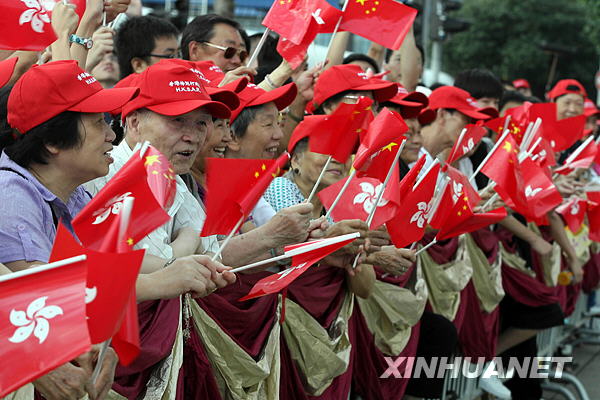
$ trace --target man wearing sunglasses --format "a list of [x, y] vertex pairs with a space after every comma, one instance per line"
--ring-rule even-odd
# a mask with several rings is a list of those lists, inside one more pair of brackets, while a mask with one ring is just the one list
[[214, 14], [201, 15], [197, 17], [186, 26], [182, 34], [181, 45], [183, 58], [192, 61], [212, 61], [226, 73], [236, 70], [236, 74], [242, 75], [253, 71], [254, 70], [241, 71], [242, 68], [248, 56], [248, 53], [240, 31], [240, 26], [236, 21]]

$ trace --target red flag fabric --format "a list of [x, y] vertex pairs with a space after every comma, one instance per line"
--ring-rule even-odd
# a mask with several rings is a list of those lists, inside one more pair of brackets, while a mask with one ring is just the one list
[[145, 159], [140, 158], [139, 152], [135, 152], [127, 162], [108, 182], [79, 213], [74, 219], [72, 224], [77, 236], [85, 247], [95, 250], [99, 250], [103, 243], [104, 237], [110, 228], [111, 221], [115, 219], [120, 212], [125, 197], [131, 196], [136, 199], [131, 215], [130, 224], [130, 234], [134, 244], [154, 230], [167, 222], [170, 218], [157, 201], [155, 196], [149, 187]]
[[587, 214], [589, 226], [589, 239], [600, 243], [600, 192], [596, 191], [597, 192], [587, 192], [586, 194], [587, 198], [590, 203], [587, 209]]
[[176, 193], [176, 175], [168, 159], [153, 146], [149, 146], [144, 156], [144, 165], [147, 170], [148, 184], [158, 203], [167, 211], [172, 206]]
[[[357, 177], [369, 177], [377, 179], [382, 182], [384, 181], [390, 168], [396, 157], [397, 153], [400, 149], [402, 142], [405, 138], [401, 138], [401, 141], [391, 142], [386, 145], [373, 155], [369, 162], [367, 167], [363, 166], [364, 170], [356, 172]], [[400, 180], [399, 173], [398, 173], [390, 179]], [[398, 168], [395, 172], [399, 172]]]
[[349, 0], [340, 25], [341, 30], [349, 31], [393, 50], [397, 50], [401, 45], [405, 37], [412, 25], [417, 15], [417, 10], [394, 0]]
[[[334, 244], [326, 246], [292, 257], [292, 266], [283, 271], [269, 276], [260, 280], [255, 284], [247, 295], [238, 300], [243, 301], [273, 293], [277, 293], [286, 288], [312, 265], [323, 258], [355, 240], [355, 238], [351, 238]], [[316, 241], [289, 246], [284, 247], [286, 252], [292, 249], [296, 249], [302, 246], [308, 246], [313, 245]]]
[[389, 147], [400, 143], [406, 138], [402, 135], [408, 131], [408, 127], [400, 115], [396, 112], [392, 111], [384, 107], [369, 125], [365, 135], [363, 135], [352, 166], [357, 170], [367, 170], [372, 159], [385, 150], [391, 151]]
[[438, 232], [436, 236], [436, 240], [445, 240], [465, 233], [469, 233], [499, 222], [507, 216], [507, 212], [504, 207], [500, 207], [489, 212], [481, 213], [473, 213], [468, 200], [461, 199], [456, 203], [450, 218], [446, 219], [443, 226]]
[[518, 157], [519, 152], [519, 148], [512, 136], [508, 135], [499, 146], [495, 149], [493, 153], [483, 166], [480, 171], [496, 183], [495, 190], [505, 202], [513, 201], [514, 204], [525, 204], [524, 194], [520, 190], [522, 187], [522, 181]]
[[[85, 292], [86, 296], [86, 314], [88, 318], [87, 323], [92, 343], [100, 343], [109, 339], [115, 335], [124, 316], [132, 295], [135, 303], [135, 285], [144, 255], [145, 250], [129, 251], [123, 250], [131, 245], [120, 246], [115, 243], [114, 248], [108, 252], [99, 252], [84, 248], [74, 239], [66, 227], [61, 223], [58, 227], [50, 260], [54, 261], [80, 254], [86, 254], [88, 267]], [[132, 353], [119, 353], [120, 362], [126, 365], [127, 361], [132, 359]], [[135, 312], [137, 327], [137, 306]], [[137, 341], [139, 350], [139, 335]]]
[[534, 220], [542, 217], [561, 203], [563, 199], [549, 175], [545, 172], [548, 168], [543, 168], [538, 165], [528, 157], [521, 162], [520, 167], [522, 175], [522, 188], [520, 189], [525, 195], [525, 202], [521, 204], [516, 204], [516, 211], [520, 212], [529, 220]]
[[591, 137], [583, 143], [567, 158], [562, 166], [554, 170], [555, 173], [565, 175], [569, 174], [578, 168], [588, 168], [594, 161], [598, 153], [598, 149], [595, 141]]
[[577, 197], [573, 197], [558, 207], [556, 208], [556, 212], [561, 215], [561, 216], [572, 233], [577, 233], [584, 221], [587, 209], [588, 201]]
[[207, 187], [206, 206], [207, 218], [203, 226], [201, 236], [207, 236], [217, 234], [229, 234], [242, 218], [246, 218], [250, 213], [274, 177], [278, 175], [289, 159], [289, 155], [286, 151], [277, 160], [207, 158], [206, 183]]
[[400, 183], [400, 200], [404, 199], [407, 195], [413, 191], [413, 188], [422, 169], [425, 163], [426, 159], [426, 155], [422, 155], [417, 161], [410, 169], [408, 173], [403, 177]]
[[[338, 202], [331, 215], [335, 222], [347, 219], [359, 219], [366, 221], [369, 215], [375, 206], [375, 203], [380, 192], [383, 188], [383, 184], [379, 180], [367, 177], [359, 178], [354, 177]], [[391, 178], [376, 211], [370, 228], [374, 229], [380, 226], [391, 218], [396, 213], [399, 206], [398, 189], [398, 182], [394, 183]], [[318, 195], [324, 207], [328, 210], [348, 178], [345, 178], [319, 192]]]
[[[43, 50], [56, 40], [56, 36], [51, 24], [51, 12], [54, 6], [59, 1], [55, 0], [40, 1], [38, 0], [23, 0], [19, 1], [7, 0], [0, 0], [0, 7], [2, 11], [0, 18], [0, 49], [9, 50], [19, 50], [38, 51]], [[85, 1], [76, 0], [69, 3], [76, 6], [76, 11], [80, 19], [85, 11]]]
[[3, 364], [4, 371], [0, 376], [0, 397], [3, 397], [27, 383], [36, 379], [62, 364], [66, 363], [90, 349], [90, 339], [86, 327], [84, 295], [87, 269], [85, 260], [75, 263], [48, 269], [44, 266], [38, 266], [16, 274], [0, 276], [0, 335], [0, 358]]
[[372, 110], [372, 106], [373, 100], [367, 97], [360, 97], [356, 104], [351, 104], [341, 103], [332, 114], [323, 117], [320, 121], [325, 124], [322, 128], [311, 133], [309, 144], [310, 151], [322, 154], [331, 155], [333, 158], [341, 163], [345, 163], [349, 157], [357, 148], [359, 135], [366, 131], [369, 125], [374, 118]]
[[485, 135], [487, 131], [483, 125], [483, 121], [480, 121], [476, 124], [469, 124], [465, 127], [466, 131], [461, 140], [455, 142], [453, 146], [446, 162], [450, 164], [461, 158], [466, 154], [473, 150]]
[[542, 136], [548, 140], [555, 152], [566, 150], [582, 137], [586, 119], [584, 115], [577, 116], [559, 120], [557, 120], [556, 103], [538, 103], [532, 105], [530, 111], [530, 120], [535, 121], [538, 117], [542, 119], [542, 123], [540, 128]]
[[421, 239], [425, 232], [431, 210], [433, 197], [435, 190], [440, 166], [436, 163], [422, 179], [413, 190], [412, 188], [401, 200], [401, 207], [392, 219], [387, 222], [386, 226], [390, 235], [391, 239], [395, 246], [399, 248], [407, 246]]
[[299, 41], [291, 40], [287, 38], [286, 34], [282, 34], [277, 45], [277, 50], [282, 57], [288, 62], [293, 69], [297, 68], [304, 60], [306, 56], [308, 48], [316, 37], [318, 33], [329, 33], [333, 32], [338, 21], [342, 14], [342, 12], [325, 1], [317, 0], [319, 7], [314, 10], [308, 23], [308, 27]]

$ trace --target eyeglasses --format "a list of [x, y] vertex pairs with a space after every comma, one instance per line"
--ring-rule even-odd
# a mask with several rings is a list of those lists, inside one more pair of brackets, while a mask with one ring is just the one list
[[177, 53], [169, 54], [151, 54], [153, 53], [148, 54], [148, 56], [165, 59], [172, 59], [181, 58], [181, 53], [179, 52], [175, 52]]
[[232, 58], [237, 54], [240, 59], [241, 63], [242, 62], [248, 57], [248, 52], [245, 50], [241, 49], [237, 49], [233, 47], [226, 47], [218, 45], [208, 42], [201, 42], [204, 44], [210, 47], [211, 47], [224, 51], [224, 56], [227, 60]]

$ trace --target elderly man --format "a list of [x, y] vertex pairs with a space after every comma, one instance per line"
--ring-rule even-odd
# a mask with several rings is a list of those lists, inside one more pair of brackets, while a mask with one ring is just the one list
[[[148, 141], [168, 159], [177, 175], [188, 173], [208, 133], [212, 128], [212, 118], [229, 118], [230, 110], [224, 104], [211, 100], [198, 75], [187, 67], [171, 61], [164, 60], [148, 68], [133, 81], [140, 87], [140, 96], [123, 107], [122, 114], [126, 127], [126, 139], [110, 153], [114, 160], [107, 177], [92, 181], [87, 188], [94, 193], [98, 192], [102, 187], [130, 157], [136, 144]], [[177, 380], [183, 350], [182, 327], [182, 298], [140, 303], [141, 353], [134, 366], [118, 368], [113, 388], [126, 397], [145, 398], [161, 397]], [[218, 262], [212, 262], [208, 256], [184, 257], [189, 255], [215, 252], [218, 244], [214, 237], [200, 239], [199, 235], [205, 215], [202, 207], [188, 190], [181, 178], [176, 176], [177, 191], [173, 204], [168, 211], [171, 221], [150, 234], [139, 243], [153, 256], [151, 260], [143, 262], [142, 273], [149, 273], [168, 267], [197, 268], [197, 277], [205, 281], [205, 290], [193, 292], [196, 297], [209, 295], [217, 288], [235, 281], [235, 277]]]

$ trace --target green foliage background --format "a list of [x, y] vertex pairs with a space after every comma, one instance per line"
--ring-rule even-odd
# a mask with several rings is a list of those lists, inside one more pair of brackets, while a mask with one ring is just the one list
[[563, 46], [573, 50], [573, 54], [565, 54], [560, 56], [554, 81], [566, 78], [575, 78], [584, 84], [589, 96], [595, 100], [594, 75], [598, 69], [600, 50], [600, 0], [465, 0], [462, 8], [450, 15], [472, 21], [470, 30], [455, 34], [444, 44], [443, 68], [453, 75], [466, 68], [480, 67], [488, 68], [503, 79], [527, 78], [532, 85], [534, 93], [538, 96], [543, 96], [551, 62], [551, 55], [538, 47], [541, 42]]

